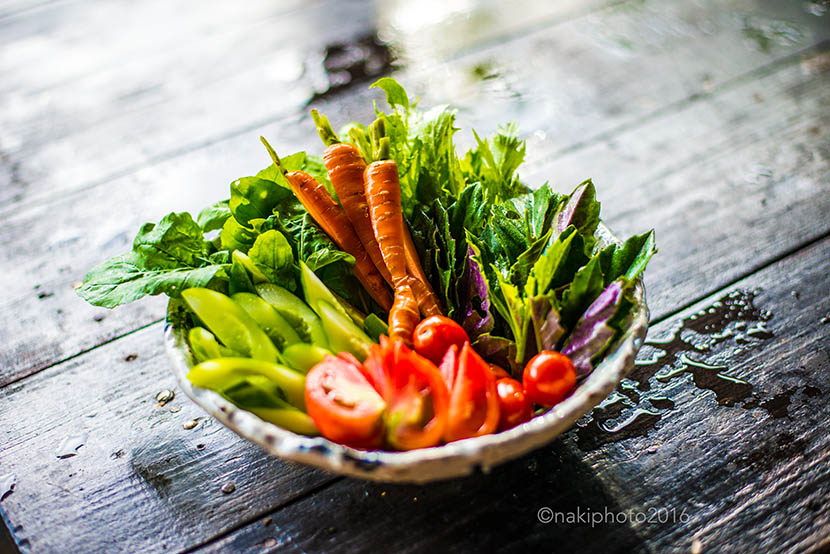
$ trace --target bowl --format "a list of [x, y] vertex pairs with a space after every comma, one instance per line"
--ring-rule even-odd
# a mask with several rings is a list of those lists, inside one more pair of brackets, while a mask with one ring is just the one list
[[[259, 445], [274, 456], [320, 468], [333, 473], [377, 481], [419, 483], [464, 476], [477, 471], [487, 472], [492, 467], [525, 454], [553, 440], [601, 402], [613, 391], [632, 368], [647, 331], [648, 314], [643, 283], [638, 278], [633, 291], [635, 302], [629, 326], [610, 348], [591, 374], [581, 381], [570, 396], [547, 412], [519, 426], [503, 432], [457, 441], [440, 446], [403, 452], [385, 451], [365, 451], [341, 445], [321, 437], [306, 437], [283, 429], [237, 407], [214, 391], [192, 386], [186, 376], [195, 361], [187, 342], [188, 322], [184, 305], [180, 300], [171, 299], [168, 305], [165, 327], [165, 347], [179, 386], [196, 403], [212, 416], [242, 437]], [[619, 241], [604, 224], [600, 224], [595, 235], [600, 247]]]

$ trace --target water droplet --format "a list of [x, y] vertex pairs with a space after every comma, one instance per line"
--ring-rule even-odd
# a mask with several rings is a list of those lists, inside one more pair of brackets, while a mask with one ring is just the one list
[[199, 422], [196, 420], [187, 420], [183, 425], [184, 430], [189, 430], [193, 429], [198, 426]]
[[12, 493], [16, 484], [16, 474], [6, 474], [1, 476], [0, 477], [0, 500], [4, 499], [8, 494]]
[[272, 548], [276, 546], [277, 544], [277, 540], [273, 537], [268, 537], [262, 543], [264, 548]]
[[229, 494], [233, 493], [236, 489], [235, 483], [233, 482], [229, 482], [224, 484], [221, 488], [221, 492], [225, 494]]
[[170, 405], [169, 412], [172, 413], [177, 413], [181, 411], [182, 407], [178, 405], [172, 405], [171, 407]]
[[68, 458], [76, 455], [79, 448], [84, 445], [88, 438], [88, 432], [83, 432], [78, 434], [67, 437], [61, 442], [56, 451], [56, 456], [59, 458]]
[[163, 406], [171, 401], [175, 398], [175, 393], [169, 389], [165, 389], [156, 394], [155, 399], [159, 406]]

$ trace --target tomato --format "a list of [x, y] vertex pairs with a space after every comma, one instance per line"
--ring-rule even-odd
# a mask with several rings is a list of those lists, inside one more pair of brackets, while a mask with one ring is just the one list
[[530, 401], [545, 406], [552, 406], [562, 401], [574, 387], [576, 382], [576, 372], [573, 364], [567, 356], [555, 351], [542, 351], [531, 359], [525, 367], [523, 374], [523, 385], [525, 394]]
[[499, 402], [500, 414], [498, 428], [499, 431], [507, 430], [527, 421], [533, 417], [533, 411], [532, 404], [526, 397], [521, 383], [511, 378], [501, 378], [496, 381], [496, 388]]
[[469, 338], [464, 330], [458, 323], [447, 317], [436, 315], [422, 320], [415, 328], [412, 339], [414, 348], [416, 352], [430, 360], [435, 364], [440, 364], [446, 352], [451, 345], [455, 345], [460, 349]]
[[441, 375], [449, 391], [452, 391], [455, 379], [458, 360], [458, 353], [459, 349], [457, 345], [453, 344], [448, 349], [438, 367]]
[[492, 363], [487, 364], [497, 380], [507, 378], [512, 378], [510, 374], [506, 370], [499, 366]]
[[388, 406], [385, 416], [386, 438], [389, 445], [398, 450], [406, 450], [429, 447], [439, 444], [446, 428], [449, 399], [449, 392], [437, 368], [432, 362], [406, 347], [401, 340], [390, 340], [382, 337], [380, 345], [373, 347], [365, 363], [366, 373], [385, 400]]
[[323, 360], [312, 368], [306, 377], [305, 390], [305, 399], [307, 412], [323, 436], [333, 441], [358, 448], [374, 448], [381, 445], [383, 437], [383, 415], [387, 405], [366, 377], [359, 363], [353, 358], [342, 356], [337, 358], [327, 355]]
[[[443, 436], [447, 442], [491, 433], [496, 430], [499, 420], [499, 405], [495, 381], [495, 377], [485, 361], [477, 354], [467, 341], [462, 348], [457, 358], [450, 398], [447, 428]], [[448, 364], [452, 357], [448, 354], [445, 360]]]

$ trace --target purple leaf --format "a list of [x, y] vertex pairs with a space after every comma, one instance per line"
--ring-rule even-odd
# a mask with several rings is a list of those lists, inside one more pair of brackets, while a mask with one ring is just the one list
[[613, 338], [615, 331], [608, 323], [616, 313], [623, 298], [624, 286], [624, 280], [618, 280], [611, 283], [589, 307], [579, 320], [561, 352], [570, 357], [577, 371], [578, 377], [583, 377], [589, 374], [594, 368], [591, 361], [593, 357], [602, 352]]
[[463, 292], [465, 296], [462, 325], [472, 342], [480, 336], [491, 331], [494, 325], [494, 319], [490, 311], [490, 304], [487, 283], [478, 263], [474, 258], [475, 253], [472, 247], [468, 247], [468, 254], [465, 271], [466, 279], [466, 286]]

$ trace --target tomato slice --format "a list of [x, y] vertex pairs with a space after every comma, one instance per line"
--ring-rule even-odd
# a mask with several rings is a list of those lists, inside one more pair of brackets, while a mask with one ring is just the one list
[[388, 406], [385, 417], [387, 443], [392, 447], [401, 450], [430, 447], [439, 444], [446, 428], [449, 397], [448, 390], [436, 366], [431, 362], [408, 348], [399, 340], [382, 339], [380, 345], [373, 348], [365, 363], [366, 371], [376, 388], [384, 398]]
[[374, 448], [381, 445], [383, 438], [383, 415], [387, 404], [374, 388], [363, 372], [359, 363], [351, 356], [334, 357], [328, 354], [323, 360], [312, 368], [306, 377], [305, 392], [306, 410], [323, 436], [333, 441], [358, 448]]
[[456, 375], [458, 360], [458, 355], [459, 347], [453, 344], [447, 350], [439, 366], [439, 371], [449, 391], [452, 391]]
[[444, 436], [447, 442], [493, 433], [497, 428], [499, 421], [499, 404], [494, 375], [488, 365], [472, 348], [469, 343], [465, 343], [458, 356], [454, 379], [451, 392], [447, 427]]

